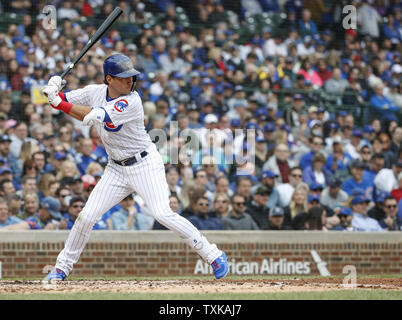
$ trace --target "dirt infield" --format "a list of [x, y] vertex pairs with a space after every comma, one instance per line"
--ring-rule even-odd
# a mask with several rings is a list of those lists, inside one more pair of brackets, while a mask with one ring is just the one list
[[[286, 292], [303, 292], [337, 290], [344, 290], [343, 279], [337, 278], [307, 278], [309, 279], [264, 280], [258, 279], [236, 280], [225, 279], [217, 281], [215, 280], [172, 280], [116, 280], [112, 281], [106, 280], [70, 280], [53, 284], [45, 283], [40, 280], [32, 281], [0, 281], [0, 294], [15, 293], [69, 293], [86, 292], [90, 293], [103, 292], [126, 293], [225, 293], [237, 292], [235, 293], [263, 293]], [[402, 278], [357, 278], [356, 289], [381, 289], [402, 291]]]

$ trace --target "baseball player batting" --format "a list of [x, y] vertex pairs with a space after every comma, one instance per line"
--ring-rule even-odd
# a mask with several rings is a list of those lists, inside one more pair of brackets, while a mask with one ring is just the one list
[[79, 215], [66, 241], [64, 249], [59, 253], [55, 266], [47, 276], [47, 280], [65, 280], [72, 270], [74, 265], [78, 260], [89, 238], [93, 225], [101, 218], [103, 214], [127, 196], [134, 191], [141, 196], [153, 214], [154, 218], [169, 229], [175, 232], [205, 261], [211, 265], [216, 279], [223, 278], [228, 272], [228, 263], [225, 253], [209, 242], [192, 223], [172, 210], [169, 205], [168, 189], [162, 157], [156, 149], [144, 127], [144, 114], [141, 98], [135, 90], [136, 78], [139, 73], [134, 67], [130, 58], [122, 54], [115, 54], [108, 57], [104, 62], [103, 67], [105, 84], [89, 85], [83, 88], [64, 93], [60, 92], [65, 84], [65, 80], [58, 76], [52, 77], [43, 91], [52, 107], [58, 109], [79, 120], [83, 121], [83, 125], [93, 125], [97, 128], [106, 150], [109, 160], [102, 177], [93, 190], [85, 206]]

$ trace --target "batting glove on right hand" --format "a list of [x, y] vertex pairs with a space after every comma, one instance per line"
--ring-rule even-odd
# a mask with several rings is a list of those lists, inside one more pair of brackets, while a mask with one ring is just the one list
[[58, 95], [59, 91], [57, 87], [52, 85], [48, 85], [42, 90], [42, 94], [46, 95], [50, 104], [57, 109], [57, 107], [62, 101], [61, 97]]
[[66, 84], [66, 80], [64, 80], [59, 76], [53, 76], [49, 79], [48, 84], [48, 85], [55, 86], [58, 88], [58, 91], [61, 91]]

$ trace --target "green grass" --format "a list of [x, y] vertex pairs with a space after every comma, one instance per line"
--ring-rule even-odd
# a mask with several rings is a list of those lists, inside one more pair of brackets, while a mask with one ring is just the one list
[[98, 293], [76, 293], [72, 294], [58, 293], [15, 294], [0, 294], [0, 300], [402, 300], [402, 292], [390, 290], [345, 290], [318, 292], [265, 293], [257, 294], [259, 293], [247, 294], [236, 293], [186, 294], [155, 294], [133, 293], [110, 293], [106, 292]]

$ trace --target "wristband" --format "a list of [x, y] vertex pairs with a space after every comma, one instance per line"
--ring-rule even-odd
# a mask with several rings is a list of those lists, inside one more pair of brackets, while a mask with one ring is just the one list
[[68, 101], [67, 100], [64, 93], [60, 92], [58, 94], [60, 98], [64, 101]]
[[70, 103], [65, 101], [61, 101], [58, 105], [57, 107], [53, 105], [50, 105], [54, 108], [62, 111], [66, 113], [67, 114], [69, 114], [71, 110], [73, 105]]

